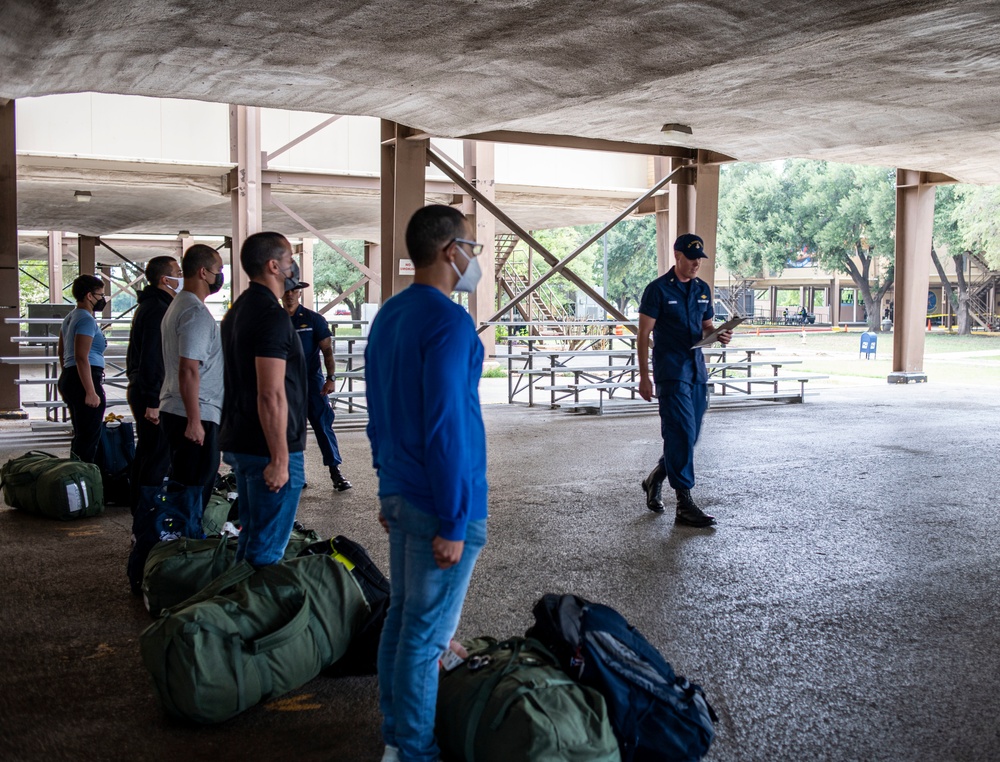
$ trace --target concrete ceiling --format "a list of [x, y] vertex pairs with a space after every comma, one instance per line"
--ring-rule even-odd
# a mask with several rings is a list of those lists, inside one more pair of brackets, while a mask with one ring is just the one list
[[87, 2], [6, 0], [0, 34], [0, 98], [87, 91], [175, 97], [388, 118], [437, 135], [457, 136], [499, 129], [661, 143], [661, 125], [674, 121], [694, 128], [685, 144], [752, 161], [798, 156], [944, 172], [969, 183], [1000, 183], [1000, 52], [997, 42], [1000, 2], [990, 1], [906, 0], [888, 3], [883, 0], [724, 0], [650, 3], [643, 0], [425, 0], [419, 4], [394, 0], [267, 0], [194, 1], [91, 0]]

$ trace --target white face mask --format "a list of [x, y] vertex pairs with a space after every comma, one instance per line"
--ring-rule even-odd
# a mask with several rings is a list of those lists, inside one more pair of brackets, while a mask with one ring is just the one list
[[172, 289], [176, 293], [178, 293], [184, 289], [184, 282], [183, 278], [178, 278], [170, 276], [165, 276], [167, 283], [168, 287]]
[[469, 257], [459, 245], [459, 249], [469, 262], [469, 263], [464, 273], [460, 272], [454, 262], [450, 264], [459, 276], [459, 280], [453, 288], [454, 291], [467, 293], [475, 290], [482, 275], [481, 268], [477, 257]]

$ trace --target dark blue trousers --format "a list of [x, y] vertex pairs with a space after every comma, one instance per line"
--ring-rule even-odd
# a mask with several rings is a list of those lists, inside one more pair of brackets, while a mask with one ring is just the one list
[[319, 447], [322, 453], [324, 466], [338, 465], [342, 463], [337, 440], [333, 428], [335, 416], [332, 406], [328, 397], [322, 394], [317, 390], [311, 390], [308, 399], [308, 420], [316, 436]]
[[704, 414], [708, 403], [708, 384], [694, 384], [677, 380], [656, 384], [664, 452], [661, 462], [665, 467], [668, 483], [672, 489], [692, 489], [695, 484], [693, 457], [695, 445], [698, 439]]

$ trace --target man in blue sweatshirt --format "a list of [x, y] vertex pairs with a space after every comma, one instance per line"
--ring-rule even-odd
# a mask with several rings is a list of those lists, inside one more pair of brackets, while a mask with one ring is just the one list
[[484, 351], [469, 314], [449, 297], [453, 291], [473, 291], [481, 274], [472, 226], [458, 210], [435, 204], [418, 210], [407, 225], [406, 244], [415, 269], [413, 285], [385, 302], [373, 323], [366, 350], [366, 384], [373, 463], [379, 477], [380, 521], [389, 533], [391, 600], [380, 644], [378, 670], [386, 761], [431, 762], [440, 755], [434, 736], [439, 660], [456, 629], [475, 562], [486, 541], [487, 492], [485, 435], [478, 393]]

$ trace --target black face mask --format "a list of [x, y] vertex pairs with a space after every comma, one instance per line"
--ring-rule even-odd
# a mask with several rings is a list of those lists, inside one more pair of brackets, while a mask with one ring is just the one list
[[295, 290], [298, 286], [300, 278], [300, 270], [298, 264], [293, 260], [291, 264], [291, 274], [285, 274], [283, 270], [284, 279], [284, 291]]
[[215, 280], [209, 284], [209, 293], [214, 294], [220, 291], [224, 284], [224, 275], [221, 271], [216, 274]]
[[94, 312], [103, 311], [107, 304], [108, 303], [106, 297], [102, 297], [94, 304], [93, 309]]

